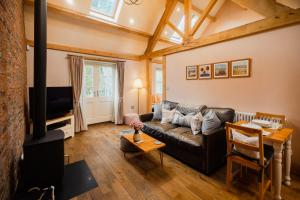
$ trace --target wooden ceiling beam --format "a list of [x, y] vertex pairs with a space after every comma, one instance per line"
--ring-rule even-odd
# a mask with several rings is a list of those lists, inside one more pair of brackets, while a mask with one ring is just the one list
[[145, 53], [145, 55], [149, 54], [154, 48], [161, 35], [161, 34], [171, 15], [176, 5], [177, 1], [178, 0], [167, 0], [167, 2], [165, 10], [159, 22], [153, 35], [149, 40]]
[[180, 30], [176, 27], [178, 26], [175, 26], [172, 22], [168, 21], [167, 24], [172, 30], [173, 28], [173, 32], [174, 31], [183, 38], [185, 37], [184, 33]]
[[[197, 7], [196, 5], [192, 4], [192, 10], [196, 12], [200, 15], [202, 15], [203, 11], [203, 10]], [[217, 18], [211, 15], [209, 15], [206, 17], [212, 21], [215, 21], [216, 19]], [[183, 4], [184, 4], [184, 0], [178, 0], [178, 2], [182, 3]]]
[[274, 0], [231, 0], [235, 3], [241, 6], [242, 7], [252, 10], [266, 17], [274, 16], [274, 15], [282, 13], [290, 10], [291, 9], [283, 5], [279, 4]]
[[[47, 3], [47, 5], [48, 11], [52, 11], [52, 12], [56, 13], [73, 18], [74, 19], [82, 21], [93, 24], [102, 28], [109, 28], [120, 31], [128, 33], [135, 35], [144, 37], [149, 39], [152, 35], [149, 33], [145, 32], [135, 29], [129, 27], [116, 24], [108, 22], [102, 21], [86, 14], [84, 13], [65, 8], [52, 3]], [[25, 0], [25, 4], [31, 6], [35, 5], [33, 0]], [[159, 38], [159, 41], [169, 43], [171, 42], [164, 39]], [[171, 43], [175, 44], [177, 43], [173, 42]]]
[[[106, 57], [122, 59], [129, 60], [140, 61], [142, 57], [141, 55], [126, 54], [122, 54], [107, 52], [95, 50], [88, 49], [84, 49], [79, 47], [75, 47], [64, 45], [59, 44], [47, 43], [47, 49], [57, 50], [61, 51], [77, 53], [89, 55], [99, 56]], [[27, 45], [34, 47], [34, 41], [30, 40], [27, 40]]]
[[194, 35], [202, 24], [203, 24], [204, 20], [205, 20], [209, 13], [212, 9], [216, 3], [218, 1], [216, 0], [210, 0], [210, 1], [200, 17], [198, 19], [193, 28], [191, 32], [191, 35]]
[[287, 26], [300, 23], [300, 9], [299, 9], [288, 12], [285, 12], [278, 15], [270, 17], [254, 22], [221, 32], [210, 35], [206, 37], [195, 40], [185, 45], [176, 45], [172, 47], [167, 48], [152, 52], [148, 57], [152, 58], [159, 57], [176, 53], [197, 48], [214, 44], [235, 39], [256, 34], [259, 33]]
[[184, 43], [186, 43], [190, 41], [191, 39], [191, 33], [190, 35], [191, 27], [191, 9], [192, 5], [191, 0], [184, 0], [184, 13], [185, 19], [184, 17], [185, 21], [184, 26], [185, 31], [184, 34]]

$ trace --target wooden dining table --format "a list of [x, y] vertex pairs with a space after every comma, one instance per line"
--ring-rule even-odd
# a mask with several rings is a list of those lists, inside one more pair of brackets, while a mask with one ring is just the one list
[[[270, 133], [268, 135], [264, 135], [263, 138], [265, 144], [272, 145], [274, 149], [274, 156], [273, 160], [274, 166], [273, 164], [274, 178], [273, 182], [274, 188], [274, 194], [275, 199], [279, 200], [282, 199], [281, 194], [281, 187], [282, 181], [285, 185], [289, 186], [291, 185], [290, 170], [291, 166], [291, 162], [292, 148], [291, 150], [292, 135], [294, 131], [292, 128], [270, 129], [272, 128], [262, 128], [264, 132], [265, 131]], [[246, 121], [237, 121], [239, 122], [235, 122], [235, 124], [240, 125], [245, 124], [250, 122]], [[284, 174], [284, 179], [282, 178], [283, 164], [285, 169]], [[283, 155], [284, 154], [285, 154], [285, 158], [282, 162]]]

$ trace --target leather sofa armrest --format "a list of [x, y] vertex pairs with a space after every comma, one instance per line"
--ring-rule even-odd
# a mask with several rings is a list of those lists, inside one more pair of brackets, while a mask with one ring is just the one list
[[203, 153], [203, 170], [206, 174], [210, 174], [212, 172], [224, 163], [226, 159], [226, 132], [224, 127], [223, 127], [204, 133], [202, 133], [203, 145], [203, 149], [202, 147]]
[[139, 116], [140, 121], [144, 122], [149, 121], [151, 121], [153, 118], [153, 113], [149, 113], [140, 115]]

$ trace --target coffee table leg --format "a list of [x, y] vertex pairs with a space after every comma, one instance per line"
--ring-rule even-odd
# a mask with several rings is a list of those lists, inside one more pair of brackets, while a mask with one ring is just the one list
[[160, 160], [162, 167], [163, 165], [163, 152], [161, 151], [159, 151], [160, 156]]

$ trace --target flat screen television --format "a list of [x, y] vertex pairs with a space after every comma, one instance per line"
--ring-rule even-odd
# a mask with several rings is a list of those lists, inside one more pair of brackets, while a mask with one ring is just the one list
[[[51, 119], [63, 116], [70, 112], [73, 108], [73, 94], [72, 87], [47, 87], [46, 108], [46, 115], [47, 119]], [[30, 111], [30, 118], [33, 118], [33, 110], [35, 105], [34, 98], [34, 88], [30, 86], [29, 91]]]

